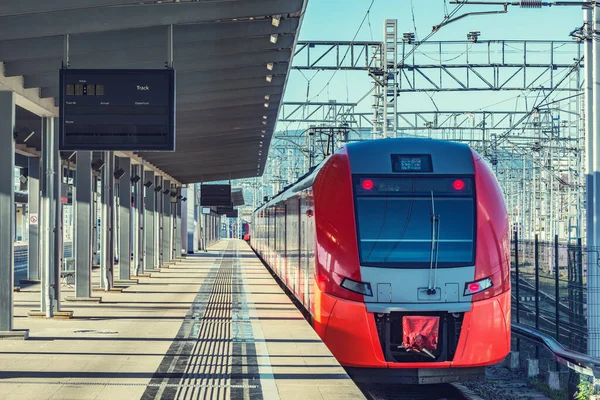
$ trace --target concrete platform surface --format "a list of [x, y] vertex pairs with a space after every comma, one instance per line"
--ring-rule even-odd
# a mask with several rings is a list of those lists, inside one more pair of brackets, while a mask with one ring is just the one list
[[[29, 329], [29, 340], [0, 340], [0, 399], [184, 399], [364, 399], [363, 395], [248, 246], [240, 240], [223, 240], [212, 247], [209, 252], [190, 256], [125, 288], [120, 292], [94, 292], [103, 299], [100, 303], [85, 301], [63, 301], [63, 309], [74, 311], [71, 319], [40, 319], [27, 317], [27, 313], [39, 307], [39, 284], [23, 287], [15, 296], [15, 329]], [[73, 289], [63, 285], [63, 298], [74, 295]]]

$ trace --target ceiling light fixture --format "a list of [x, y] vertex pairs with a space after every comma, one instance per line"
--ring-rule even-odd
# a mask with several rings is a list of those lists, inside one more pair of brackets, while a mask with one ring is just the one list
[[280, 22], [281, 18], [281, 15], [276, 15], [272, 16], [272, 25], [275, 27], [279, 27]]
[[267, 75], [266, 77], [266, 81], [268, 82], [272, 82], [272, 75]]
[[27, 136], [23, 141], [25, 144], [35, 133], [30, 127], [26, 126], [25, 130], [29, 131]]
[[114, 178], [118, 180], [119, 179], [125, 174], [125, 171], [121, 168], [120, 168], [115, 171], [114, 172]]
[[269, 103], [265, 102], [264, 105], [265, 108], [268, 108], [269, 107]]
[[270, 37], [270, 42], [274, 44], [276, 44], [278, 39], [278, 34], [271, 34]]
[[266, 68], [270, 71], [272, 71], [274, 67], [274, 64], [271, 62], [266, 64]]
[[270, 95], [265, 95], [264, 98], [266, 100], [270, 100]]
[[101, 159], [96, 159], [91, 163], [92, 169], [96, 171], [100, 171], [104, 166], [105, 162]]

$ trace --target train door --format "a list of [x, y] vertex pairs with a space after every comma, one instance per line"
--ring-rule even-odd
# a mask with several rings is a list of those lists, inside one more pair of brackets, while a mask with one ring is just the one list
[[313, 286], [314, 288], [315, 260], [315, 236], [314, 213], [312, 190], [308, 189], [304, 196], [306, 221], [304, 236], [305, 252], [305, 272], [306, 279], [305, 283], [306, 303], [306, 307], [313, 316], [314, 314], [313, 305], [312, 301], [314, 293]]
[[298, 282], [299, 276], [299, 244], [300, 240], [299, 235], [299, 201], [298, 197], [292, 197], [287, 200], [287, 211], [286, 215], [287, 223], [286, 235], [287, 241], [287, 250], [286, 255], [289, 286], [297, 297], [300, 291]]
[[304, 292], [302, 284], [301, 286], [302, 276], [302, 263], [303, 259], [302, 252], [302, 231], [301, 227], [302, 215], [302, 206], [301, 201], [302, 197], [302, 193], [299, 193], [296, 203], [297, 210], [296, 217], [297, 225], [296, 229], [297, 241], [296, 240], [297, 248], [297, 261], [295, 267], [296, 276], [295, 283], [295, 290], [299, 299], [303, 304], [304, 300]]
[[271, 216], [271, 212], [270, 208], [267, 208], [266, 211], [267, 215], [266, 216], [267, 220], [266, 221], [266, 237], [267, 235], [266, 242], [266, 259], [268, 264], [271, 264], [272, 241], [271, 236], [272, 238], [271, 229], [272, 223]]
[[306, 299], [305, 292], [305, 284], [306, 278], [305, 274], [304, 261], [305, 257], [304, 250], [304, 244], [305, 240], [304, 235], [304, 231], [305, 223], [303, 213], [303, 194], [301, 191], [298, 196], [297, 202], [298, 210], [298, 225], [297, 229], [298, 239], [298, 247], [297, 282], [298, 288], [297, 295], [299, 300], [304, 304]]
[[285, 280], [283, 267], [284, 263], [285, 251], [285, 237], [284, 239], [285, 231], [285, 205], [280, 205], [276, 207], [276, 211], [277, 231], [276, 230], [277, 243], [276, 260], [275, 264], [277, 269], [277, 273]]
[[272, 232], [271, 238], [270, 259], [269, 263], [274, 271], [276, 268], [276, 260], [277, 242], [276, 237], [277, 239], [277, 227], [276, 208], [274, 207], [270, 209], [270, 214], [271, 226], [273, 227]]
[[283, 230], [282, 235], [282, 239], [283, 257], [281, 271], [282, 271], [281, 275], [288, 286], [289, 286], [288, 273], [287, 267], [288, 259], [288, 243], [287, 236], [288, 228], [287, 224], [288, 224], [287, 212], [288, 206], [285, 201], [283, 204], [282, 222]]

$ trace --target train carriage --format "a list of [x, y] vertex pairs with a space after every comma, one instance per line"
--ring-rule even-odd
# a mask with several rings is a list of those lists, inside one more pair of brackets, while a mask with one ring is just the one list
[[342, 365], [354, 376], [418, 383], [446, 382], [481, 377], [485, 366], [501, 362], [510, 350], [510, 245], [507, 211], [501, 190], [493, 174], [478, 154], [464, 144], [426, 139], [383, 139], [352, 143], [339, 150], [296, 183], [256, 210], [253, 215], [251, 245], [310, 314], [312, 326]]

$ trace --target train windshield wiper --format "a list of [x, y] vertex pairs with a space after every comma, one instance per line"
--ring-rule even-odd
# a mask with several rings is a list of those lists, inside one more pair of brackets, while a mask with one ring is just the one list
[[[431, 220], [432, 224], [431, 228], [431, 235], [432, 237], [431, 242], [430, 263], [430, 267], [429, 282], [428, 287], [427, 294], [431, 295], [436, 293], [437, 269], [438, 265], [439, 245], [440, 223], [440, 216], [435, 214], [435, 204], [433, 191], [431, 191]], [[435, 256], [435, 267], [434, 264], [434, 254]], [[432, 275], [433, 277], [433, 283], [432, 280]]]

